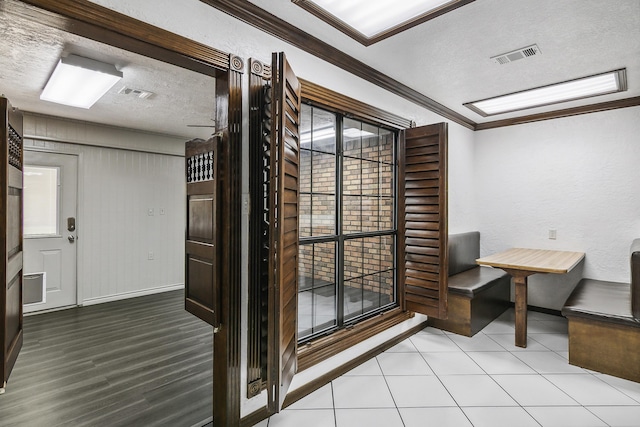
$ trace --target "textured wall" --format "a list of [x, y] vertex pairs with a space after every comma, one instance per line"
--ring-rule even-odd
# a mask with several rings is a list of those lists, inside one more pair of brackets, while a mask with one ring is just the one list
[[[26, 149], [48, 150], [79, 155], [78, 186], [78, 271], [79, 303], [87, 304], [155, 292], [184, 283], [184, 243], [185, 209], [184, 156], [159, 154], [155, 150], [184, 153], [184, 142], [158, 135], [27, 114], [25, 121]], [[147, 260], [149, 251], [153, 252], [154, 260]], [[121, 147], [116, 149], [99, 145]], [[149, 216], [149, 209], [153, 209], [153, 215]], [[79, 145], [84, 142], [93, 145]]]
[[[585, 261], [570, 276], [534, 275], [530, 280], [530, 304], [555, 309], [561, 308], [566, 298], [581, 276], [610, 281], [629, 281], [629, 244], [640, 235], [640, 107], [624, 109], [477, 132], [475, 143], [477, 211], [481, 240], [481, 256], [512, 247], [529, 247], [586, 252]], [[557, 229], [557, 240], [548, 239], [548, 229]]]

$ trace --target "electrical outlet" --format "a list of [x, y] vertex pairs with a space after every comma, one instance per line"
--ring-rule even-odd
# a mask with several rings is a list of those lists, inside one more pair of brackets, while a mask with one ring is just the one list
[[154, 253], [153, 251], [149, 251], [148, 254], [148, 260], [154, 260]]
[[557, 230], [553, 229], [549, 229], [548, 236], [548, 238], [552, 240], [556, 240], [557, 234]]
[[149, 208], [148, 211], [148, 216], [154, 216], [154, 210], [153, 208]]

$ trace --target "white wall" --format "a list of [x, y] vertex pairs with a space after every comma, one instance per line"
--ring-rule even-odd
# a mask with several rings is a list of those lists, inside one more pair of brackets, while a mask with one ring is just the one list
[[[475, 176], [477, 200], [477, 217], [481, 236], [482, 256], [513, 247], [527, 247], [582, 251], [586, 253], [585, 261], [568, 277], [549, 275], [535, 275], [530, 277], [529, 304], [559, 310], [581, 276], [602, 280], [629, 282], [629, 247], [632, 239], [640, 237], [640, 107], [629, 108], [476, 132], [475, 137]], [[548, 229], [557, 229], [557, 240], [548, 240]]]
[[[114, 0], [90, 0], [101, 5], [229, 53], [235, 54], [245, 59], [255, 58], [264, 62], [270, 62], [272, 52], [284, 51], [292, 67], [298, 76], [358, 100], [415, 121], [419, 125], [447, 121], [438, 115], [352, 75], [303, 51], [237, 20], [197, 0], [182, 0], [179, 5], [172, 0], [139, 0], [135, 2]], [[449, 124], [449, 229], [452, 233], [477, 229], [475, 218], [475, 201], [473, 193], [473, 132], [455, 123]], [[245, 92], [243, 133], [244, 137], [243, 188], [244, 197], [248, 197], [248, 100]], [[248, 300], [247, 270], [248, 260], [248, 212], [243, 217], [243, 266], [244, 264], [242, 297], [245, 308]], [[243, 416], [263, 407], [267, 398], [263, 395], [247, 401], [245, 388], [241, 391]], [[246, 377], [245, 360], [243, 356], [241, 371], [241, 385], [246, 388]], [[242, 331], [247, 331], [247, 310], [243, 310]], [[246, 355], [246, 335], [241, 338], [242, 353]], [[243, 86], [248, 87], [248, 78], [245, 72]]]
[[[184, 283], [184, 243], [185, 213], [184, 140], [176, 138], [93, 124], [30, 114], [25, 114], [25, 148], [79, 155], [78, 188], [78, 271], [77, 280], [79, 291], [78, 303], [84, 305], [152, 293], [182, 287]], [[148, 251], [154, 251], [154, 260], [148, 260]], [[150, 217], [148, 209], [154, 209], [154, 215]], [[159, 215], [162, 208], [165, 215]]]

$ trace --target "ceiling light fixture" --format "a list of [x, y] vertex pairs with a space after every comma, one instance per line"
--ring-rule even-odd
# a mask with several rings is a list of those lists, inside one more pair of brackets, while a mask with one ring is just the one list
[[624, 91], [627, 91], [626, 69], [622, 69], [604, 73], [523, 91], [482, 100], [462, 104], [484, 117], [542, 106]]
[[114, 65], [75, 55], [70, 55], [60, 59], [40, 96], [41, 100], [82, 108], [88, 109], [123, 77], [123, 73], [117, 70]]
[[400, 1], [382, 0], [291, 0], [295, 3], [326, 22], [365, 45], [369, 45], [390, 36], [457, 8], [475, 0], [406, 0]]

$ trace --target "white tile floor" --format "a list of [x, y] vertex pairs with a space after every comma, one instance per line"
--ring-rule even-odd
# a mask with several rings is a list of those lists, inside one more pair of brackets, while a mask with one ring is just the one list
[[528, 328], [528, 347], [524, 349], [514, 346], [513, 310], [509, 310], [471, 339], [428, 328], [351, 371], [258, 425], [262, 427], [402, 427], [535, 426], [539, 427], [640, 426], [640, 384], [585, 370], [568, 364], [568, 344], [566, 319], [560, 317], [529, 311]]

